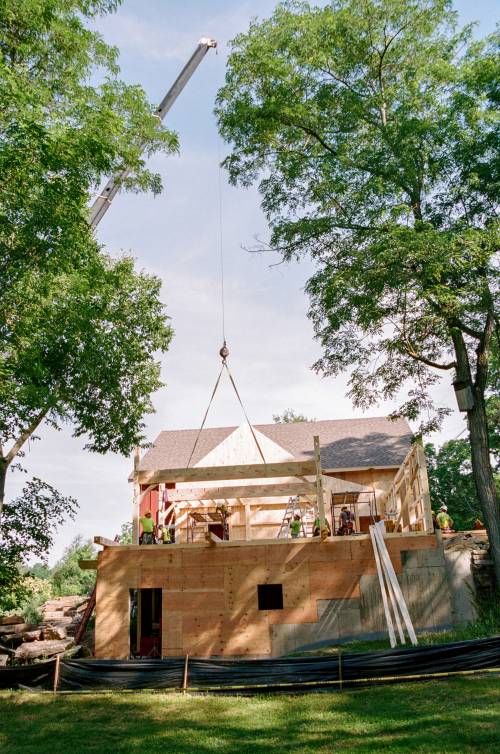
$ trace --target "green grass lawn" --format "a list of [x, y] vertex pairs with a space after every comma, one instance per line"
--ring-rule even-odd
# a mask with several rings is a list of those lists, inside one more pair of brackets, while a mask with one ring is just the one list
[[121, 754], [126, 752], [192, 754], [263, 754], [335, 752], [401, 754], [420, 752], [424, 754], [480, 752], [486, 754], [500, 751], [500, 684], [497, 677], [467, 677], [421, 683], [404, 684], [338, 693], [246, 698], [234, 697], [208, 697], [145, 692], [59, 695], [20, 692], [0, 692], [0, 750], [6, 754], [78, 754], [82, 752]]

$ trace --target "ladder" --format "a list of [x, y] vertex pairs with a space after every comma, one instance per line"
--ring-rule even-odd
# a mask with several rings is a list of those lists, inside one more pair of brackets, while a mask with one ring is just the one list
[[301, 522], [302, 536], [306, 538], [307, 534], [304, 523], [304, 519], [306, 519], [306, 524], [310, 523], [309, 519], [311, 510], [314, 511], [312, 507], [306, 505], [305, 511], [302, 507], [299, 495], [293, 497], [289, 497], [285, 512], [277, 535], [277, 539], [284, 538], [288, 539], [290, 535], [290, 523], [296, 514], [300, 515]]

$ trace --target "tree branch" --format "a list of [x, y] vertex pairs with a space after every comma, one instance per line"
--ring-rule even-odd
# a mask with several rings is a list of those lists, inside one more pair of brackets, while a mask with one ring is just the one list
[[286, 125], [295, 127], [300, 129], [318, 141], [321, 145], [326, 150], [333, 155], [337, 157], [337, 152], [330, 146], [326, 140], [313, 129], [301, 123], [296, 122], [292, 119], [289, 119], [285, 116], [281, 115], [282, 122]]
[[405, 344], [404, 347], [407, 354], [412, 358], [430, 367], [442, 370], [448, 370], [452, 369], [456, 367], [456, 362], [454, 361], [447, 364], [441, 364], [433, 361], [419, 354], [413, 350], [409, 344]]
[[483, 333], [468, 326], [460, 320], [458, 318], [454, 317], [450, 322], [453, 326], [461, 330], [471, 337], [480, 341], [483, 336]]
[[488, 311], [486, 322], [479, 344], [476, 350], [477, 355], [476, 368], [476, 378], [474, 384], [475, 388], [479, 390], [483, 394], [486, 388], [489, 362], [488, 357], [489, 350], [492, 336], [494, 331], [495, 321], [494, 311], [491, 307]]
[[33, 433], [47, 414], [49, 409], [43, 409], [36, 417], [33, 421], [14, 443], [9, 451], [4, 458], [6, 465], [9, 465], [16, 456], [20, 449]]

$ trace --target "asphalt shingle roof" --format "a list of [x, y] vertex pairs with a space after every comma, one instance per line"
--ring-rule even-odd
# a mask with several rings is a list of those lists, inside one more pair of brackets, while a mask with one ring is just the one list
[[[278, 424], [253, 425], [257, 429], [293, 456], [295, 460], [307, 460], [313, 456], [313, 435], [319, 435], [321, 447], [321, 460], [323, 469], [361, 468], [399, 466], [409, 450], [413, 436], [408, 423], [402, 419], [391, 421], [386, 417], [332, 420]], [[198, 431], [194, 429], [162, 431], [140, 461], [140, 470], [147, 470], [183, 468], [187, 465]], [[190, 466], [195, 465], [234, 431], [237, 427], [204, 428]]]

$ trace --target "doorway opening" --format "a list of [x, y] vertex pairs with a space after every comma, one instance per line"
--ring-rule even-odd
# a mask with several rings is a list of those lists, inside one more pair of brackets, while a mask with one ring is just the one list
[[130, 652], [132, 657], [154, 658], [161, 657], [162, 647], [162, 590], [157, 588], [143, 589], [130, 590]]

